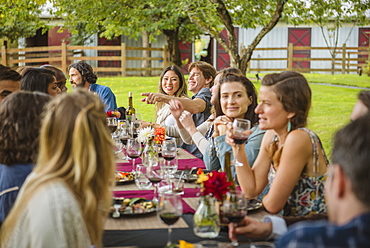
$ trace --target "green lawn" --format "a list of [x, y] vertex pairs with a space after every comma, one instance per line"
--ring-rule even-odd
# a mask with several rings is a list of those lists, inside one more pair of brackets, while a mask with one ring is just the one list
[[[326, 152], [329, 155], [331, 151], [331, 139], [336, 130], [349, 122], [349, 117], [353, 107], [357, 99], [357, 95], [360, 89], [354, 89], [314, 84], [317, 83], [327, 83], [366, 87], [370, 88], [370, 77], [354, 75], [333, 75], [311, 74], [304, 74], [309, 82], [315, 82], [310, 84], [311, 89], [313, 93], [312, 106], [309, 117], [308, 127], [319, 135], [323, 143]], [[142, 115], [142, 119], [148, 121], [155, 121], [155, 112], [154, 105], [148, 105], [140, 101], [142, 98], [141, 93], [146, 92], [157, 92], [157, 88], [159, 77], [111, 77], [109, 78], [99, 78], [98, 83], [108, 86], [112, 89], [116, 96], [118, 106], [127, 106], [128, 102], [128, 92], [132, 90], [133, 94], [134, 108]], [[247, 77], [254, 79], [254, 73]], [[256, 83], [257, 90], [260, 84]]]

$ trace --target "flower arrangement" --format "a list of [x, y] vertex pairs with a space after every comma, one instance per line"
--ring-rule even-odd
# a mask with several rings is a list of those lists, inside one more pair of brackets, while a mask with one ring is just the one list
[[228, 182], [227, 179], [226, 173], [224, 172], [213, 171], [207, 175], [200, 169], [199, 168], [197, 172], [198, 176], [197, 183], [200, 183], [202, 186], [201, 192], [200, 192], [202, 196], [213, 195], [217, 200], [221, 201], [223, 200], [223, 196], [228, 192], [230, 187], [232, 184], [232, 182]]
[[111, 111], [107, 111], [106, 113], [108, 118], [109, 117], [113, 117], [120, 118], [121, 116], [120, 112], [117, 110], [113, 110]]
[[166, 130], [162, 127], [161, 126], [155, 127], [148, 126], [139, 130], [138, 137], [138, 141], [144, 143], [144, 144], [148, 144], [152, 142], [153, 140], [155, 143], [156, 144], [163, 144], [161, 143], [165, 140], [165, 136]]

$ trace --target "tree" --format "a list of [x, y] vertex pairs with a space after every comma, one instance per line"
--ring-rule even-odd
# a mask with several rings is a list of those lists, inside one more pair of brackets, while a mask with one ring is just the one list
[[[183, 0], [182, 7], [188, 15], [191, 21], [204, 31], [212, 36], [225, 50], [230, 56], [230, 63], [232, 67], [236, 67], [240, 69], [245, 73], [246, 72], [248, 63], [252, 56], [254, 50], [265, 35], [272, 30], [281, 18], [284, 10], [285, 0], [272, 0], [268, 1], [252, 0], [211, 0], [207, 1], [199, 0]], [[235, 26], [237, 25], [246, 28], [250, 28], [263, 27], [259, 33], [254, 39], [250, 45], [239, 54], [239, 49], [237, 45], [237, 39], [235, 33]], [[226, 29], [227, 35], [226, 40], [220, 34], [223, 29]]]
[[[369, 11], [370, 1], [368, 0], [352, 0], [348, 1], [334, 0], [320, 0], [310, 1], [298, 0], [291, 3], [292, 6], [290, 15], [295, 17], [288, 21], [296, 25], [301, 24], [312, 24], [317, 25], [320, 29], [325, 42], [332, 58], [332, 75], [335, 71], [335, 59], [338, 53], [338, 46], [340, 41], [342, 44], [346, 43], [351, 35], [354, 27], [369, 24], [369, 20], [365, 13]], [[339, 41], [340, 31], [340, 27], [342, 27], [344, 23], [349, 23], [353, 25], [345, 40]]]
[[34, 36], [39, 28], [47, 28], [45, 22], [41, 20], [40, 16], [42, 11], [41, 6], [45, 4], [46, 0], [17, 0], [15, 1], [3, 1], [0, 4], [0, 38], [6, 39], [11, 42], [17, 41], [19, 38], [28, 37]]
[[146, 1], [118, 0], [108, 0], [104, 1], [96, 0], [77, 0], [73, 1], [65, 0], [54, 0], [54, 5], [56, 8], [55, 15], [62, 16], [65, 21], [65, 27], [69, 29], [73, 36], [80, 37], [80, 41], [86, 39], [91, 35], [97, 33], [102, 37], [110, 39], [122, 35], [129, 36], [136, 39], [142, 36], [144, 32], [149, 36], [149, 42], [154, 41], [156, 35], [163, 33], [166, 37], [170, 53], [170, 61], [177, 65], [181, 66], [181, 59], [178, 44], [180, 39], [185, 38], [189, 41], [201, 33], [196, 26], [190, 22], [186, 14], [177, 10], [177, 1], [173, 0], [166, 1], [164, 0]]

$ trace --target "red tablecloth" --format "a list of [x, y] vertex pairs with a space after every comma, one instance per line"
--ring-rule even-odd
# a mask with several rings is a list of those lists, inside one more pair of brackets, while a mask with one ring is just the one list
[[[125, 191], [114, 191], [113, 193], [115, 197], [123, 197], [130, 198], [139, 197], [148, 199], [152, 199], [154, 194], [154, 190], [127, 190]], [[198, 158], [193, 159], [178, 159], [178, 170], [185, 170], [190, 169], [194, 167], [205, 169], [204, 161]], [[195, 189], [196, 188], [184, 188], [184, 195], [182, 195], [182, 198], [188, 198], [197, 197], [200, 190], [199, 188]], [[117, 171], [132, 171], [132, 163], [131, 161], [128, 163], [117, 163]], [[183, 213], [195, 213], [195, 210], [188, 205], [185, 201], [181, 201], [183, 202]], [[137, 158], [135, 162], [139, 165], [141, 162], [141, 158]]]

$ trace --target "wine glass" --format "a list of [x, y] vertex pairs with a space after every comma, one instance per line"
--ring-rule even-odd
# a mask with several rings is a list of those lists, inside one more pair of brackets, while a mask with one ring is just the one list
[[117, 121], [116, 117], [108, 117], [106, 118], [107, 126], [110, 129], [112, 137], [112, 139], [114, 135], [113, 134], [117, 129]]
[[[226, 198], [223, 202], [223, 213], [226, 218], [236, 227], [239, 222], [246, 216], [247, 212], [247, 202], [243, 192], [237, 189], [235, 190], [231, 190], [226, 194]], [[232, 246], [238, 246], [239, 244], [237, 240], [232, 240]]]
[[162, 157], [166, 160], [168, 168], [169, 166], [171, 173], [171, 174], [175, 173], [177, 169], [177, 163], [174, 163], [175, 166], [176, 164], [176, 169], [171, 167], [171, 162], [169, 162], [175, 158], [177, 153], [177, 148], [176, 141], [174, 138], [170, 138], [165, 140], [164, 140], [162, 144], [162, 149], [161, 154], [162, 152]]
[[[249, 136], [249, 134], [244, 133], [249, 130], [250, 130], [251, 124], [251, 123], [249, 120], [245, 119], [234, 119], [233, 124], [233, 139], [237, 146], [237, 150], [239, 150], [239, 146], [244, 143], [245, 143]], [[234, 165], [237, 165], [239, 162], [234, 157]]]
[[181, 195], [170, 192], [166, 192], [159, 195], [159, 203], [157, 209], [157, 213], [162, 222], [168, 225], [168, 240], [166, 246], [167, 247], [171, 246], [172, 242], [171, 241], [172, 225], [177, 222], [177, 220], [181, 217], [182, 213], [182, 206]]
[[128, 160], [129, 158], [125, 152], [126, 151], [127, 141], [130, 137], [131, 139], [130, 132], [130, 128], [129, 124], [125, 121], [120, 121], [120, 131], [119, 138], [122, 144], [122, 152], [124, 155], [125, 156], [120, 159], [124, 160]]
[[160, 167], [158, 164], [155, 166], [149, 166], [147, 172], [147, 177], [154, 187], [154, 193], [153, 200], [151, 200], [155, 203], [158, 203], [158, 197], [157, 199], [158, 189], [159, 184], [162, 180], [162, 177], [160, 169]]
[[135, 159], [139, 157], [141, 155], [142, 151], [141, 143], [135, 139], [131, 138], [130, 137], [127, 141], [126, 152], [128, 156], [132, 159], [132, 171], [134, 175], [136, 170], [135, 165]]
[[131, 124], [131, 128], [130, 133], [131, 137], [136, 138], [137, 138], [139, 130], [141, 127], [141, 122], [139, 121], [132, 121]]
[[150, 180], [149, 180], [147, 176], [149, 172], [149, 168], [143, 165], [138, 164], [136, 168], [135, 175], [135, 183], [138, 188], [142, 190], [145, 190], [150, 188], [152, 184]]

